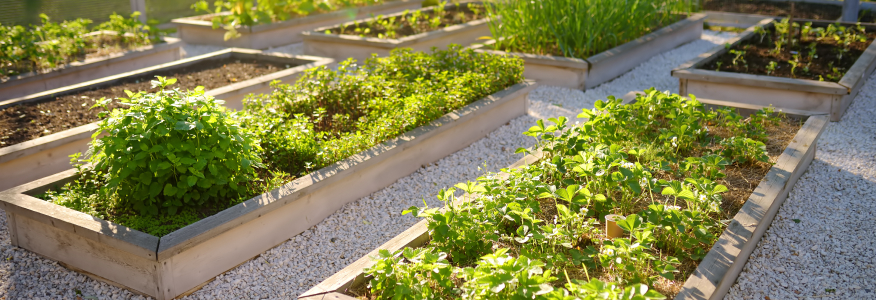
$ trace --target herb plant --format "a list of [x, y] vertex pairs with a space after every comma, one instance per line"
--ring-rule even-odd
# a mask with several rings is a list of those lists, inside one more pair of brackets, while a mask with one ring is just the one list
[[[765, 136], [767, 129], [778, 124], [778, 118], [767, 108], [745, 119], [730, 108], [717, 111], [708, 110], [698, 101], [651, 90], [627, 106], [614, 98], [598, 102], [593, 110], [585, 110], [578, 116], [589, 119], [581, 125], [569, 126], [566, 118], [549, 119], [551, 126], [541, 121], [524, 133], [537, 139], [542, 156], [538, 162], [498, 174], [489, 173], [472, 182], [462, 183], [439, 192], [438, 199], [445, 203], [444, 208], [412, 207], [404, 212], [427, 220], [431, 240], [427, 246], [417, 249], [406, 248], [393, 253], [381, 250], [374, 265], [364, 271], [371, 277], [366, 296], [378, 299], [440, 298], [517, 299], [665, 299], [663, 282], [686, 278], [692, 270], [688, 267], [703, 258], [726, 225], [722, 222], [734, 213], [725, 211], [729, 189], [726, 185], [728, 168], [770, 168], [762, 143], [751, 139]], [[616, 222], [624, 230], [624, 237], [608, 238], [599, 224], [608, 213], [624, 216]]]
[[231, 113], [220, 106], [221, 102], [205, 95], [202, 88], [187, 92], [166, 89], [176, 80], [160, 78], [152, 83], [163, 90], [154, 94], [129, 93], [129, 99], [119, 99], [128, 108], [113, 110], [101, 123], [87, 156], [74, 156], [79, 177], [74, 182], [40, 196], [46, 200], [158, 236], [164, 235], [318, 169], [339, 161], [436, 119], [447, 113], [522, 81], [523, 63], [518, 58], [479, 53], [452, 44], [449, 49], [430, 53], [414, 52], [409, 49], [397, 49], [388, 57], [367, 59], [361, 66], [352, 60], [343, 62], [336, 71], [325, 67], [308, 70], [295, 85], [273, 84], [277, 88], [272, 94], [250, 96], [245, 102], [246, 110]]
[[447, 2], [443, 2], [431, 9], [422, 9], [411, 12], [406, 10], [401, 16], [387, 17], [381, 15], [366, 21], [356, 21], [351, 25], [341, 26], [324, 31], [327, 34], [348, 34], [366, 37], [373, 37], [391, 39], [433, 31], [449, 26], [460, 24], [484, 18], [484, 6], [478, 3], [459, 3], [448, 5]]
[[49, 70], [71, 62], [83, 59], [88, 54], [102, 54], [108, 48], [116, 48], [127, 49], [156, 43], [160, 38], [161, 34], [157, 29], [141, 23], [136, 19], [140, 12], [134, 12], [129, 19], [114, 13], [107, 22], [97, 25], [95, 30], [103, 30], [114, 31], [118, 33], [114, 35], [88, 35], [92, 21], [87, 19], [78, 19], [59, 23], [51, 22], [46, 14], [41, 14], [41, 25], [19, 26], [4, 26], [0, 23], [0, 79], [29, 72], [39, 72]]
[[676, 13], [690, 12], [689, 1], [675, 0], [653, 0], [631, 1], [599, 0], [554, 0], [530, 1], [500, 0], [486, 6], [492, 36], [496, 41], [495, 47], [499, 50], [544, 55], [554, 55], [579, 58], [583, 59], [633, 40], [678, 20]]
[[200, 0], [191, 6], [194, 10], [211, 14], [218, 14], [211, 17], [213, 28], [223, 28], [227, 30], [223, 39], [227, 40], [240, 37], [240, 33], [236, 30], [238, 26], [251, 26], [282, 21], [297, 17], [303, 17], [312, 14], [329, 12], [345, 8], [381, 4], [385, 0], [261, 0], [257, 1], [251, 0], [218, 0], [214, 2], [212, 10], [206, 0]]

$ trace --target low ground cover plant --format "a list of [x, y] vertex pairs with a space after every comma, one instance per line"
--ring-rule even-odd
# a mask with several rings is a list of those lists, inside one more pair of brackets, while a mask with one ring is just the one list
[[[367, 288], [358, 294], [368, 299], [659, 299], [674, 296], [735, 214], [787, 144], [798, 125], [776, 115], [768, 108], [745, 118], [732, 109], [708, 110], [698, 101], [651, 90], [628, 106], [612, 97], [578, 116], [590, 119], [581, 125], [570, 126], [565, 118], [549, 119], [552, 124], [541, 121], [523, 134], [536, 138], [543, 155], [539, 162], [499, 174], [489, 173], [472, 182], [462, 183], [439, 192], [437, 196], [446, 205], [442, 208], [412, 207], [404, 212], [427, 220], [431, 240], [422, 248], [405, 248], [394, 253], [382, 249], [375, 258], [376, 263], [365, 271], [371, 278]], [[608, 238], [602, 225], [606, 215], [619, 215], [618, 224], [625, 232], [622, 237]]]
[[[101, 123], [87, 156], [73, 156], [80, 174], [78, 180], [39, 197], [55, 203], [158, 236], [164, 235], [285, 183], [360, 152], [438, 118], [447, 113], [522, 81], [522, 61], [516, 58], [478, 53], [453, 44], [449, 49], [425, 53], [402, 49], [395, 50], [389, 57], [368, 59], [360, 66], [353, 60], [344, 61], [337, 70], [322, 67], [308, 70], [295, 85], [273, 84], [276, 89], [271, 95], [252, 95], [245, 100], [245, 111], [229, 112], [221, 106], [221, 102], [203, 94], [202, 87], [192, 91], [169, 90], [175, 80], [160, 78], [152, 83], [164, 90], [153, 94], [129, 93], [129, 98], [120, 100], [127, 108], [114, 110]], [[106, 99], [98, 105], [103, 106], [110, 102]]]
[[[139, 12], [135, 12], [128, 18], [113, 13], [109, 21], [91, 27], [92, 21], [87, 19], [78, 19], [59, 23], [51, 22], [46, 14], [41, 14], [41, 25], [19, 26], [5, 26], [0, 23], [0, 79], [33, 71], [46, 71], [56, 67], [94, 55], [98, 56], [160, 42], [161, 34], [158, 29], [142, 23], [138, 20]], [[118, 34], [108, 34], [86, 35], [93, 31], [113, 31]]]
[[406, 9], [401, 16], [390, 17], [378, 16], [368, 21], [361, 22], [357, 21], [352, 25], [336, 27], [325, 31], [326, 34], [344, 34], [361, 36], [394, 39], [432, 31], [442, 28], [485, 18], [484, 6], [479, 3], [471, 3], [447, 5], [447, 2], [442, 2], [433, 8], [410, 11]]
[[735, 46], [726, 45], [730, 50], [703, 68], [725, 71], [792, 78], [798, 78], [838, 82], [853, 65], [874, 39], [876, 34], [867, 31], [866, 27], [859, 25], [846, 26], [839, 24], [815, 25], [811, 22], [800, 23], [791, 21], [787, 18], [780, 21], [774, 21], [770, 26], [756, 27], [754, 37]]
[[[240, 33], [236, 31], [237, 26], [252, 26], [260, 24], [268, 24], [274, 22], [284, 21], [293, 18], [307, 16], [311, 14], [330, 12], [346, 8], [382, 4], [386, 0], [261, 0], [257, 1], [251, 0], [218, 0], [214, 2], [212, 9], [206, 0], [200, 0], [191, 6], [194, 10], [211, 14], [221, 14], [209, 17], [213, 24], [213, 28], [223, 28], [227, 30], [223, 39], [227, 40], [240, 37]], [[225, 14], [219, 13], [228, 12]]]
[[505, 51], [544, 55], [564, 56], [583, 59], [628, 42], [679, 20], [677, 13], [686, 13], [690, 11], [690, 1], [676, 0], [652, 0], [630, 1], [602, 0], [555, 0], [533, 1], [499, 0], [486, 7], [489, 18], [492, 37], [496, 40], [495, 49]]

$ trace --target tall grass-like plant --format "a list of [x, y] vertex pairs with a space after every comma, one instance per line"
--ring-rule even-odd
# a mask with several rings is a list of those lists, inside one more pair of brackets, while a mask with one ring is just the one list
[[676, 13], [689, 12], [691, 7], [688, 0], [543, 0], [539, 1], [517, 0], [496, 0], [493, 5], [488, 5], [487, 10], [491, 20], [489, 24], [492, 35], [496, 40], [496, 48], [501, 50], [546, 55], [559, 55], [568, 57], [585, 58], [628, 42], [676, 21], [678, 17]]

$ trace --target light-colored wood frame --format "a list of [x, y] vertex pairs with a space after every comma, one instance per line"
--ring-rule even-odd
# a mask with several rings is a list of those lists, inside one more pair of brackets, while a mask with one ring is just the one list
[[540, 55], [492, 50], [488, 50], [488, 46], [493, 45], [494, 41], [472, 46], [475, 50], [491, 53], [517, 56], [524, 60], [524, 77], [535, 80], [542, 84], [557, 86], [575, 89], [588, 89], [613, 79], [629, 71], [654, 56], [689, 42], [700, 39], [703, 29], [703, 22], [706, 16], [698, 13], [690, 15], [685, 19], [629, 42], [585, 59]]
[[[31, 102], [45, 101], [65, 93], [80, 91], [111, 85], [131, 77], [137, 77], [199, 63], [208, 60], [221, 59], [230, 57], [251, 58], [282, 63], [294, 64], [298, 66], [207, 91], [207, 94], [226, 101], [226, 106], [235, 109], [242, 109], [242, 99], [249, 93], [270, 93], [270, 81], [277, 80], [286, 83], [294, 83], [305, 69], [332, 64], [334, 59], [309, 56], [266, 53], [256, 50], [231, 48], [177, 61], [137, 70], [27, 96], [0, 102], [0, 108]], [[95, 122], [0, 149], [0, 191], [63, 171], [71, 168], [68, 156], [74, 153], [86, 151], [92, 135], [98, 126]]]
[[225, 29], [212, 27], [212, 22], [204, 20], [216, 14], [212, 14], [175, 19], [170, 22], [176, 26], [179, 38], [189, 44], [201, 44], [256, 49], [264, 49], [302, 42], [303, 38], [301, 32], [324, 26], [340, 23], [370, 16], [371, 14], [378, 15], [393, 13], [409, 9], [417, 9], [421, 7], [423, 0], [394, 0], [382, 4], [364, 7], [344, 9], [332, 12], [307, 16], [269, 24], [256, 25], [251, 27], [245, 26], [239, 26], [236, 30], [242, 35], [238, 38], [224, 41]]
[[528, 108], [528, 93], [538, 85], [529, 81], [508, 88], [445, 115], [438, 119], [362, 152], [178, 230], [160, 238], [32, 197], [75, 178], [76, 170], [70, 170], [0, 192], [0, 205], [6, 211], [11, 243], [57, 261], [71, 269], [84, 273], [94, 278], [160, 299], [169, 299], [195, 291], [218, 275], [283, 242], [318, 223], [344, 205], [378, 190], [415, 171], [424, 165], [434, 162], [473, 143], [514, 118], [525, 114]]
[[[673, 77], [679, 78], [679, 90], [682, 95], [693, 94], [705, 98], [767, 106], [771, 105], [781, 108], [817, 112], [829, 114], [832, 121], [839, 121], [854, 99], [876, 66], [876, 43], [871, 43], [846, 74], [837, 83], [812, 80], [777, 77], [699, 69], [728, 51], [724, 45], [719, 45], [674, 69], [671, 73]], [[772, 19], [765, 19], [747, 29], [738, 36], [727, 42], [734, 47], [743, 41], [756, 37], [754, 31], [757, 26], [771, 27]], [[826, 25], [835, 22], [808, 20], [800, 21], [810, 21], [817, 25]], [[876, 29], [876, 26], [866, 26], [868, 30]], [[855, 25], [847, 23], [840, 23], [846, 25]]]
[[[360, 37], [355, 35], [341, 34], [326, 34], [324, 31], [354, 24], [367, 22], [380, 18], [376, 17], [318, 28], [311, 31], [302, 32], [304, 43], [304, 54], [329, 57], [341, 60], [352, 58], [362, 61], [374, 54], [381, 56], [388, 56], [391, 50], [404, 47], [411, 48], [416, 51], [428, 51], [433, 47], [445, 48], [452, 43], [463, 45], [471, 44], [484, 36], [490, 36], [489, 20], [485, 18], [451, 26], [428, 32], [393, 39], [369, 37]], [[381, 17], [384, 18], [404, 16], [406, 12], [401, 12]], [[482, 4], [479, 2], [462, 3], [466, 8], [471, 4]], [[433, 11], [434, 7], [419, 9], [425, 11]], [[456, 4], [447, 4], [448, 9]]]
[[[0, 83], [0, 101], [16, 98], [28, 95], [101, 78], [117, 74], [177, 60], [183, 58], [182, 44], [178, 38], [164, 37], [161, 43], [142, 47], [119, 53], [72, 62], [46, 73], [31, 72], [14, 76]], [[101, 34], [115, 34], [115, 32], [105, 32], [89, 33], [89, 35]]]
[[[807, 119], [803, 126], [798, 132], [775, 164], [749, 197], [745, 204], [695, 271], [688, 279], [676, 300], [689, 299], [722, 299], [734, 282], [749, 256], [797, 180], [806, 170], [814, 157], [818, 138], [826, 127], [828, 120], [827, 115], [812, 115], [808, 111], [795, 116]], [[327, 296], [336, 297], [331, 299], [355, 299], [343, 294], [348, 291], [359, 287], [367, 281], [364, 269], [374, 264], [372, 257], [376, 257], [380, 248], [393, 252], [406, 247], [417, 247], [426, 243], [430, 238], [426, 219], [421, 221], [299, 296], [303, 300], [317, 300]], [[537, 162], [542, 156], [542, 152], [536, 151], [508, 167], [511, 169]], [[714, 106], [733, 103], [696, 98], [707, 105]], [[623, 97], [625, 103], [632, 102], [639, 92], [631, 92]], [[763, 108], [755, 105], [744, 105], [740, 109], [750, 111]], [[499, 176], [508, 176], [502, 172]]]

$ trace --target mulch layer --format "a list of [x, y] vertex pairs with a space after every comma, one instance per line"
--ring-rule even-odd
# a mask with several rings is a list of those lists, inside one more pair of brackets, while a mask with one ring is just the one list
[[[204, 86], [207, 91], [279, 71], [294, 66], [253, 60], [242, 60], [230, 58], [225, 59], [206, 61], [192, 65], [171, 70], [158, 72], [145, 76], [129, 78], [111, 85], [85, 91], [62, 94], [51, 100], [35, 103], [29, 103], [0, 109], [0, 148], [6, 147], [97, 121], [102, 108], [91, 109], [95, 102], [103, 97], [110, 98], [126, 97], [125, 90], [155, 92], [150, 82], [156, 76], [164, 76], [178, 79], [177, 83], [169, 87], [184, 90], [191, 90], [198, 86]], [[110, 109], [122, 107], [117, 101], [109, 105]]]

